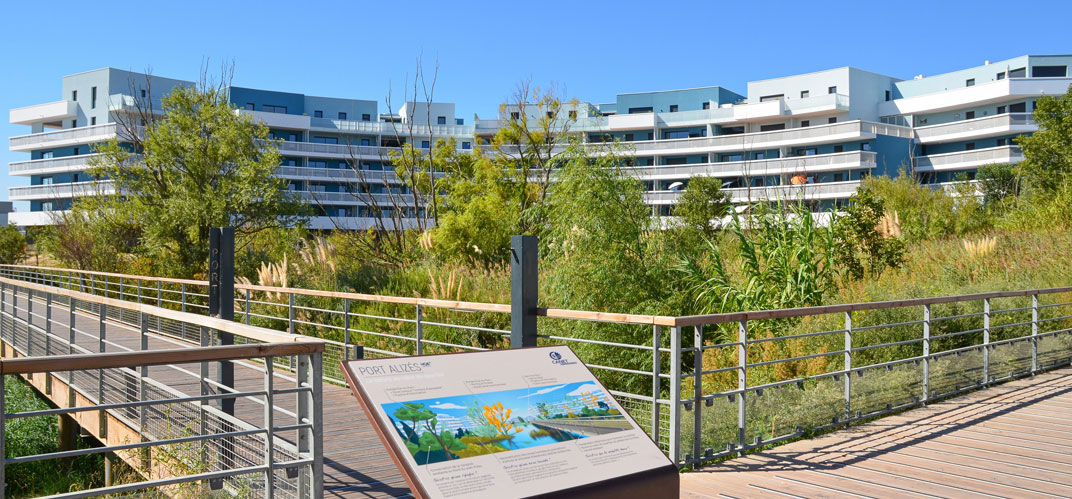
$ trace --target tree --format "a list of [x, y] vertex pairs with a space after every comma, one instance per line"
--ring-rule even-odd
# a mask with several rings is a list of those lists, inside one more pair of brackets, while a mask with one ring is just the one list
[[96, 148], [99, 155], [92, 159], [90, 174], [113, 181], [115, 194], [92, 197], [78, 204], [92, 218], [102, 210], [130, 220], [140, 231], [139, 247], [152, 259], [157, 272], [189, 277], [205, 270], [208, 254], [208, 236], [210, 227], [229, 226], [236, 228], [236, 250], [242, 250], [255, 234], [266, 229], [295, 226], [304, 220], [305, 206], [286, 190], [286, 180], [274, 175], [281, 158], [265, 127], [240, 113], [228, 102], [226, 84], [213, 85], [203, 76], [197, 87], [177, 87], [162, 99], [162, 117], [152, 113], [150, 94], [135, 100], [139, 103], [133, 117], [125, 112], [115, 112], [120, 125], [119, 137]]
[[9, 225], [0, 228], [0, 263], [5, 264], [14, 264], [26, 256], [26, 239], [15, 226]]
[[713, 237], [722, 225], [722, 220], [728, 213], [731, 207], [729, 194], [721, 190], [722, 180], [715, 177], [698, 176], [690, 179], [686, 188], [679, 198], [674, 208], [674, 214], [686, 228], [692, 229], [707, 237]]
[[126, 213], [102, 210], [91, 213], [84, 208], [92, 202], [69, 211], [57, 212], [51, 216], [53, 224], [46, 229], [39, 239], [40, 248], [67, 266], [83, 270], [114, 271], [122, 270], [124, 260], [123, 255], [129, 253], [137, 246], [140, 230]]
[[843, 268], [845, 274], [852, 279], [862, 279], [865, 275], [876, 276], [889, 267], [897, 268], [903, 264], [905, 246], [903, 240], [888, 233], [880, 233], [879, 228], [887, 216], [883, 202], [877, 198], [872, 190], [864, 188], [857, 191], [843, 215], [835, 216], [832, 222], [834, 241], [834, 261]]
[[976, 177], [984, 197], [984, 202], [988, 205], [997, 205], [1008, 199], [1019, 195], [1021, 183], [1014, 166], [1007, 164], [988, 164], [978, 168]]
[[1033, 117], [1039, 128], [1034, 134], [1018, 136], [1015, 141], [1023, 150], [1025, 159], [1018, 166], [1029, 184], [1051, 194], [1055, 192], [1072, 179], [1072, 85], [1065, 94], [1060, 96], [1041, 96], [1037, 99]]

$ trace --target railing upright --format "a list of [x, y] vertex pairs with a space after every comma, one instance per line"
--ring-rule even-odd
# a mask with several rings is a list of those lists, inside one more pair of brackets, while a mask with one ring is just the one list
[[930, 399], [930, 352], [931, 342], [930, 338], [931, 328], [931, 306], [928, 304], [923, 306], [924, 313], [923, 316], [923, 336], [922, 347], [923, 351], [922, 368], [922, 402], [925, 403]]
[[748, 329], [747, 320], [741, 320], [738, 324], [738, 397], [737, 443], [739, 452], [742, 455], [747, 444], [746, 440], [747, 416], [746, 395], [745, 391], [747, 388], [747, 360]]
[[1038, 294], [1036, 293], [1032, 295], [1032, 300], [1031, 349], [1031, 374], [1032, 376], [1036, 374], [1038, 370], [1038, 354], [1039, 312], [1039, 301]]
[[698, 461], [702, 455], [702, 408], [703, 404], [702, 400], [703, 396], [702, 384], [703, 362], [703, 326], [694, 326], [694, 345], [695, 349], [693, 366], [694, 372], [694, 382], [692, 398], [693, 402], [693, 445], [691, 458]]
[[[108, 306], [104, 304], [99, 304], [98, 329], [98, 352], [103, 354], [106, 350], [106, 319]], [[97, 404], [104, 404], [104, 369], [98, 369]], [[107, 426], [107, 417], [105, 411], [98, 411], [99, 419], [99, 433], [103, 436], [105, 435]]]
[[672, 326], [671, 331], [671, 353], [670, 368], [671, 372], [670, 397], [670, 405], [669, 452], [671, 460], [676, 464], [680, 462], [680, 450], [681, 396], [681, 344], [682, 326]]
[[846, 311], [844, 318], [845, 325], [844, 340], [844, 393], [845, 415], [846, 421], [851, 420], [852, 416], [851, 392], [852, 358], [853, 341], [852, 332], [852, 311]]
[[983, 372], [982, 386], [988, 386], [991, 380], [990, 369], [990, 351], [991, 307], [991, 300], [987, 298], [982, 301], [984, 306], [983, 319]]
[[422, 319], [423, 313], [423, 309], [421, 305], [417, 303], [415, 317], [416, 320], [415, 325], [416, 355], [423, 355], [423, 323]]
[[272, 499], [274, 496], [274, 421], [274, 384], [273, 367], [274, 357], [270, 356], [265, 358], [265, 375], [264, 384], [265, 394], [264, 423], [266, 431], [265, 438], [265, 450], [264, 463], [266, 467], [265, 486], [265, 499]]
[[661, 421], [661, 412], [658, 402], [661, 392], [661, 361], [660, 357], [661, 339], [661, 326], [653, 325], [652, 356], [652, 397], [651, 420], [651, 433], [653, 441], [658, 445], [660, 441]]

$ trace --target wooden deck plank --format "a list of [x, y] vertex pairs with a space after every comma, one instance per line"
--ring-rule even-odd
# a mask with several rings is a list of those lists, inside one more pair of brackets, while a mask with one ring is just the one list
[[[740, 495], [742, 490], [781, 492], [808, 496], [850, 494], [874, 497], [915, 496], [968, 497], [1037, 497], [1072, 496], [1072, 409], [1072, 384], [1072, 368], [1064, 368], [1028, 378], [1017, 380], [811, 439], [803, 440], [685, 473], [681, 481], [683, 497], [711, 497]], [[822, 488], [822, 493], [802, 494], [807, 487]]]

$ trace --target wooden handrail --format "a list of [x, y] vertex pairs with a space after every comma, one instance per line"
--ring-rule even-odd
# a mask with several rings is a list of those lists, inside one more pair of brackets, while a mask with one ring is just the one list
[[72, 290], [6, 278], [0, 278], [0, 282], [13, 286], [67, 297], [87, 302], [119, 308], [204, 327], [267, 343], [296, 342], [316, 342], [316, 338], [307, 336], [287, 333], [257, 326], [248, 325], [218, 318], [167, 309], [155, 306], [100, 296]]
[[208, 361], [222, 361], [305, 354], [322, 353], [325, 347], [324, 342], [286, 342], [171, 349], [125, 352], [97, 353], [40, 357], [25, 357], [10, 359], [0, 359], [0, 374], [26, 374], [42, 372], [101, 369], [188, 363]]

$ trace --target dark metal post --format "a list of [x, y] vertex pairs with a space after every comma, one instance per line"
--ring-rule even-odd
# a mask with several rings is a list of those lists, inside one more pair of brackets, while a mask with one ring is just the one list
[[[226, 320], [233, 320], [234, 316], [234, 229], [229, 227], [210, 229], [209, 291], [209, 310], [210, 314]], [[218, 381], [223, 387], [234, 388], [234, 367], [231, 362], [221, 361], [218, 371]], [[234, 415], [234, 398], [220, 400], [220, 407], [227, 414]], [[233, 334], [220, 331], [218, 336], [220, 345], [234, 345], [234, 340]]]
[[538, 306], [538, 238], [534, 236], [520, 236], [516, 235], [511, 237], [511, 348], [517, 348], [533, 346], [537, 346], [537, 321], [536, 310]]

